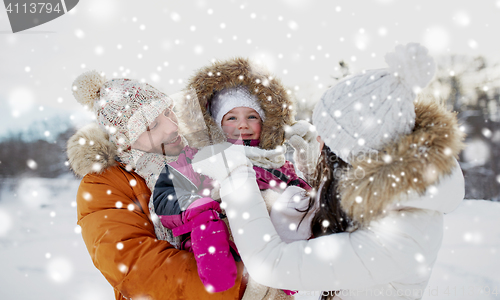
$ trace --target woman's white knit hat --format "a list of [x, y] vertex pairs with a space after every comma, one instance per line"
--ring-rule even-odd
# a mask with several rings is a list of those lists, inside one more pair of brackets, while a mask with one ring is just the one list
[[259, 115], [263, 122], [265, 119], [265, 114], [259, 103], [258, 99], [256, 95], [250, 93], [247, 87], [243, 86], [236, 86], [238, 87], [224, 89], [216, 93], [213, 97], [210, 103], [210, 113], [214, 119], [217, 125], [221, 126], [221, 123], [224, 115], [225, 115], [234, 108], [239, 107], [246, 107], [254, 109]]
[[313, 111], [313, 121], [319, 135], [328, 147], [343, 160], [347, 162], [358, 155], [376, 153], [385, 145], [403, 135], [409, 134], [413, 129], [415, 121], [414, 101], [417, 95], [432, 79], [435, 73], [435, 64], [433, 58], [429, 56], [427, 48], [415, 43], [396, 46], [395, 51], [386, 54], [385, 59], [390, 68], [364, 71], [360, 74], [346, 78], [325, 92]]

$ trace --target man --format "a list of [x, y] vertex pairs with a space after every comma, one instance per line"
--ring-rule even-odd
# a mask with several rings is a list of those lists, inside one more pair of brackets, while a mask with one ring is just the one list
[[[166, 163], [175, 161], [184, 145], [183, 138], [179, 135], [177, 120], [172, 110], [173, 100], [150, 85], [127, 79], [114, 79], [107, 82], [98, 72], [92, 71], [80, 75], [74, 82], [73, 88], [75, 99], [95, 112], [97, 123], [83, 128], [68, 141], [68, 156], [71, 167], [76, 174], [83, 177], [77, 195], [78, 224], [82, 227], [82, 236], [94, 264], [114, 288], [116, 299], [241, 299], [246, 286], [242, 279], [243, 264], [238, 263], [238, 276], [234, 286], [225, 292], [209, 294], [199, 279], [195, 260], [192, 253], [175, 249], [168, 241], [157, 239], [150, 209], [150, 190], [147, 183], [152, 180], [148, 175], [162, 169]], [[141, 174], [137, 173], [137, 164], [146, 162], [150, 165]]]

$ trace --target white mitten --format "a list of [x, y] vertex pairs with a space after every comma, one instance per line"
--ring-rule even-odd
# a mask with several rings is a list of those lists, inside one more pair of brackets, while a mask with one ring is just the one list
[[318, 134], [313, 125], [301, 119], [285, 131], [285, 137], [289, 142], [291, 146], [295, 149], [293, 156], [296, 166], [305, 176], [312, 175], [315, 171], [320, 153], [320, 145], [317, 139]]
[[220, 183], [229, 176], [229, 174], [237, 168], [242, 166], [253, 167], [252, 163], [250, 161], [246, 156], [244, 146], [240, 145], [235, 145], [226, 142], [223, 143], [205, 147], [200, 150], [194, 157], [192, 161], [192, 165], [194, 170], [199, 173], [208, 176], [213, 179], [218, 181]]
[[317, 210], [317, 205], [309, 209], [305, 215], [305, 212], [308, 208], [310, 198], [305, 190], [296, 186], [289, 186], [273, 204], [271, 209], [270, 216], [272, 222], [277, 232], [282, 240], [287, 243], [299, 240], [308, 240], [311, 236], [311, 222]]

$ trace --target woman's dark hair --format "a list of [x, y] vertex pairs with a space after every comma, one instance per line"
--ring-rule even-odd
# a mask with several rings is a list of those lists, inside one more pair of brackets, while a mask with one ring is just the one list
[[342, 170], [350, 166], [335, 154], [326, 145], [324, 146], [315, 171], [315, 176], [310, 184], [319, 195], [313, 196], [312, 194], [309, 207], [314, 207], [314, 203], [318, 198], [319, 204], [319, 208], [314, 217], [311, 224], [311, 229], [314, 237], [317, 237], [346, 231], [350, 224], [350, 220], [340, 206], [340, 195], [338, 192], [338, 183]]
[[[316, 199], [319, 201], [319, 208], [312, 220], [311, 225], [311, 230], [314, 237], [317, 237], [346, 231], [350, 224], [350, 220], [346, 214], [342, 209], [340, 203], [341, 198], [338, 192], [338, 183], [343, 169], [347, 168], [349, 165], [335, 154], [325, 144], [321, 154], [312, 181], [309, 183], [318, 194], [310, 193], [310, 200], [308, 210], [314, 208]], [[333, 299], [333, 296], [339, 291], [324, 291], [319, 299], [324, 300]]]

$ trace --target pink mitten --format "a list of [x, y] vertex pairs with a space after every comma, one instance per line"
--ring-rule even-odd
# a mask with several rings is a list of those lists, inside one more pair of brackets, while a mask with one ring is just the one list
[[230, 250], [229, 233], [227, 226], [219, 217], [220, 208], [219, 203], [209, 198], [202, 198], [192, 203], [184, 213], [185, 224], [174, 229], [173, 230], [174, 235], [183, 234], [188, 229], [191, 233], [191, 248], [196, 260], [199, 275], [202, 282], [209, 292], [219, 292], [227, 290], [233, 286], [237, 277], [237, 271], [236, 264]]

